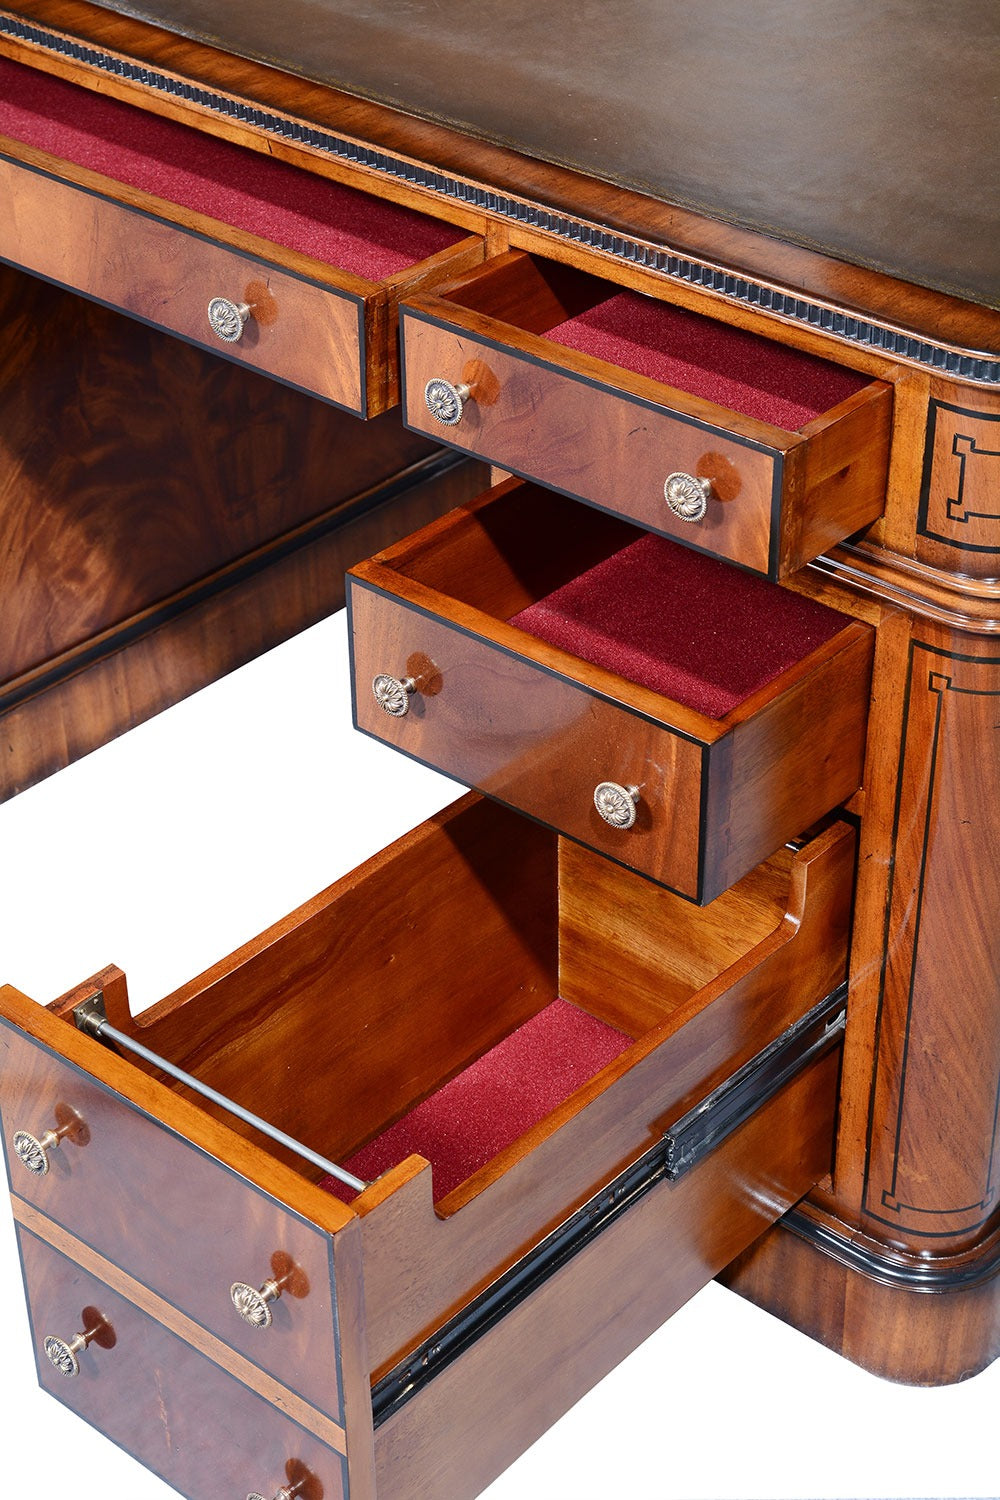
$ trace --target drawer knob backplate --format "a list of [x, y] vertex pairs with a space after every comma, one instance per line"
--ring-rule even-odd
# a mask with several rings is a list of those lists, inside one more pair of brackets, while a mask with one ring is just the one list
[[[273, 1500], [322, 1500], [323, 1488], [315, 1475], [298, 1460], [290, 1460], [286, 1465], [287, 1482], [279, 1488], [273, 1496]], [[259, 1492], [253, 1492], [247, 1496], [247, 1500], [272, 1500]]]
[[409, 697], [416, 689], [416, 682], [413, 677], [397, 678], [387, 674], [380, 673], [372, 681], [372, 691], [376, 702], [383, 711], [393, 717], [403, 717], [409, 712]]
[[664, 484], [664, 494], [669, 509], [678, 519], [691, 523], [699, 522], [706, 513], [708, 500], [711, 495], [711, 482], [706, 479], [700, 479], [683, 472], [676, 472], [669, 475]]
[[106, 1349], [114, 1348], [116, 1337], [110, 1325], [96, 1308], [88, 1307], [83, 1310], [84, 1332], [78, 1333], [69, 1342], [50, 1334], [43, 1339], [43, 1350], [48, 1361], [58, 1372], [67, 1377], [77, 1377], [80, 1373], [79, 1355], [93, 1342]]
[[438, 376], [427, 382], [424, 392], [425, 405], [433, 418], [443, 425], [453, 426], [460, 422], [464, 414], [465, 406], [471, 395], [470, 387], [466, 384], [454, 384]]
[[78, 1146], [86, 1145], [89, 1140], [89, 1131], [80, 1116], [66, 1105], [58, 1105], [55, 1112], [56, 1127], [48, 1129], [39, 1138], [24, 1130], [17, 1130], [12, 1137], [12, 1144], [16, 1157], [28, 1171], [37, 1176], [46, 1176], [50, 1169], [50, 1153], [59, 1147], [64, 1138], [70, 1137]]
[[632, 828], [636, 820], [639, 797], [639, 789], [635, 787], [627, 787], [608, 781], [599, 784], [594, 791], [594, 805], [601, 818], [612, 827], [622, 829]]
[[242, 336], [245, 325], [250, 315], [251, 309], [248, 303], [236, 303], [224, 297], [213, 297], [208, 304], [207, 311], [208, 320], [213, 333], [221, 340], [228, 343], [238, 342]]

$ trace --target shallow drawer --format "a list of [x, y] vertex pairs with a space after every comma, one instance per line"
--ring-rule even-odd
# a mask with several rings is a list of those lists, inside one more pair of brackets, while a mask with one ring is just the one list
[[384, 410], [398, 399], [395, 305], [401, 289], [431, 284], [482, 260], [481, 242], [456, 228], [289, 165], [0, 58], [0, 257], [367, 417]]
[[786, 840], [854, 793], [861, 780], [873, 640], [871, 629], [820, 605], [536, 487], [511, 481], [352, 570], [349, 582], [356, 724], [366, 731], [699, 902], [710, 901]]
[[776, 580], [878, 517], [884, 508], [892, 396], [890, 386], [764, 338], [615, 286], [581, 272], [511, 251], [439, 293], [408, 296], [401, 315], [407, 423], [490, 462]]
[[[219, 1500], [219, 1496], [275, 1495], [282, 1485], [298, 1484], [301, 1500], [344, 1500], [349, 1493], [344, 1455], [280, 1412], [273, 1401], [217, 1365], [162, 1323], [63, 1253], [21, 1225], [18, 1236], [27, 1291], [39, 1378], [41, 1386], [192, 1500]], [[83, 1348], [66, 1350], [80, 1334], [92, 1336]]]
[[[668, 1183], [679, 1231], [700, 1243], [705, 1281], [828, 1169], [836, 1072], [779, 1139], [750, 1123], [793, 1073], [837, 1041], [838, 988], [844, 980], [853, 872], [853, 834], [836, 824], [799, 851], [784, 849], [705, 911], [479, 797], [466, 797], [137, 1020], [130, 1018], [123, 975], [110, 969], [47, 1011], [9, 989], [2, 992], [0, 1099], [11, 1184], [16, 1196], [317, 1408], [336, 1415], [338, 1383], [350, 1442], [353, 1380], [384, 1380], [437, 1329], [596, 1199], [621, 1203], [623, 1173]], [[288, 1148], [129, 1053], [130, 1040], [321, 1155], [327, 1165], [307, 1165]], [[273, 1321], [243, 1341], [229, 1304], [229, 1285], [239, 1279], [263, 1290]], [[74, 1008], [97, 992], [117, 1036], [103, 1042], [73, 1024]], [[709, 1180], [719, 1189], [692, 1230], [688, 1184]], [[34, 1175], [18, 1157], [35, 1153], [18, 1132], [31, 1134], [49, 1156], [49, 1174]], [[661, 1273], [669, 1275], [672, 1208], [660, 1219]], [[275, 1252], [295, 1261], [307, 1284], [284, 1281]], [[368, 1185], [352, 1193], [328, 1175], [331, 1163]], [[315, 1324], [328, 1342], [292, 1348], [292, 1339]], [[43, 1137], [79, 1120], [57, 1145]]]

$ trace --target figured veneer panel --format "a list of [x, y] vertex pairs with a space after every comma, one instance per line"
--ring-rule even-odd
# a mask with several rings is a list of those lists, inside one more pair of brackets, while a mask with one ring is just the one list
[[391, 416], [370, 433], [347, 415], [8, 267], [0, 267], [0, 661], [0, 696], [27, 673], [338, 507], [348, 513], [359, 496], [435, 451], [404, 436]]
[[[579, 271], [510, 251], [442, 289], [406, 297], [402, 313], [406, 421], [494, 464], [775, 579], [786, 576], [832, 545], [879, 517], [884, 507], [892, 388], [752, 335], [613, 287]], [[667, 506], [663, 483], [677, 471], [711, 483], [705, 516], [694, 523], [677, 518]], [[467, 385], [471, 393], [459, 423], [444, 427], [427, 410], [423, 389], [433, 377]]]
[[[11, 1190], [278, 1379], [320, 1410], [342, 1417], [343, 1401], [335, 1328], [329, 1240], [318, 1229], [116, 1092], [0, 1020], [0, 1112]], [[275, 1306], [272, 1326], [263, 1332], [244, 1323], [230, 1301], [229, 1287], [238, 1280], [259, 1286], [274, 1273], [272, 1256], [288, 1256], [304, 1275], [303, 1296], [284, 1295]], [[59, 1104], [74, 1110], [85, 1123], [90, 1137], [84, 1146], [68, 1141], [52, 1152], [50, 1172], [33, 1176], [11, 1152], [11, 1139], [18, 1129], [38, 1136], [49, 1127]]]
[[[255, 1489], [269, 1496], [288, 1481], [289, 1467], [304, 1466], [318, 1482], [310, 1493], [325, 1500], [348, 1500], [345, 1458], [279, 1410], [274, 1403], [222, 1369], [112, 1287], [21, 1226], [18, 1237], [28, 1296], [39, 1379], [44, 1390], [96, 1427], [191, 1500], [217, 1500], [220, 1495], [242, 1496]], [[83, 1309], [96, 1310], [112, 1331], [112, 1348], [94, 1341], [80, 1357], [80, 1375], [68, 1378], [52, 1367], [41, 1349], [45, 1336], [53, 1335], [68, 1340], [81, 1330]]]
[[[612, 632], [624, 623], [629, 644], [655, 654], [656, 629], [642, 623], [671, 577], [654, 567], [642, 580], [650, 595], [614, 584], [617, 614], [603, 621], [598, 662], [586, 661], [583, 631], [554, 646], [516, 627], [521, 613], [587, 574], [599, 580], [598, 595], [637, 536], [633, 528], [531, 486], [511, 481], [351, 571], [350, 592], [356, 723], [361, 729], [700, 902], [710, 901], [780, 845], [855, 792], [861, 779], [873, 641], [869, 628], [787, 595], [770, 584], [725, 569], [726, 606], [716, 614], [716, 561], [692, 555], [678, 574], [682, 585], [690, 573], [699, 584], [670, 603], [682, 631], [650, 687], [648, 673], [634, 681], [624, 644]], [[594, 807], [594, 789], [607, 780], [639, 791], [634, 825], [609, 827]], [[383, 672], [415, 683], [405, 716], [391, 717], [376, 702], [371, 684]], [[711, 664], [743, 651], [753, 666], [739, 693], [720, 702]], [[776, 656], [753, 641], [778, 619], [789, 637]], [[707, 676], [692, 683], [693, 656], [683, 648], [691, 635], [709, 645], [698, 664]], [[754, 597], [749, 629], [741, 600]]]

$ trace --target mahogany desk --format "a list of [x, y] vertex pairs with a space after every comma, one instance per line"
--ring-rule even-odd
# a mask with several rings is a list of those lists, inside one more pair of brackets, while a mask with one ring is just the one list
[[[629, 106], [639, 115], [655, 95], [664, 150], [585, 69], [603, 50], [587, 45], [567, 73], [578, 85], [519, 108], [515, 138], [503, 112], [514, 85], [502, 65], [473, 82], [456, 61], [492, 44], [505, 60], [488, 11], [442, 53], [413, 9], [414, 34], [393, 43], [362, 25], [290, 33], [277, 60], [266, 14], [240, 16], [240, 37], [228, 35], [218, 7], [172, 6], [166, 30], [95, 7], [33, 4], [0, 21], [3, 54], [365, 189], [481, 236], [488, 265], [479, 277], [472, 247], [454, 285], [441, 277], [400, 297], [415, 328], [404, 410], [412, 427], [605, 509], [626, 508], [545, 454], [491, 421], [482, 373], [461, 371], [480, 425], [443, 433], [421, 404], [420, 328], [454, 325], [477, 351], [496, 349], [494, 318], [525, 329], [514, 354], [538, 353], [532, 323], [518, 324], [508, 299], [536, 287], [526, 254], [559, 269], [547, 281], [572, 303], [577, 269], [855, 372], [851, 426], [826, 442], [786, 443], [770, 540], [693, 542], [874, 630], [874, 662], [863, 772], [852, 778], [850, 743], [856, 709], [823, 686], [841, 721], [838, 794], [787, 829], [776, 812], [765, 836], [778, 842], [841, 805], [857, 830], [847, 1030], [839, 1079], [834, 1172], [725, 1270], [728, 1283], [864, 1366], [902, 1381], [955, 1381], [995, 1359], [1000, 1339], [995, 1151], [1000, 1067], [995, 829], [996, 563], [998, 499], [995, 152], [975, 113], [975, 71], [996, 55], [990, 7], [966, 6], [967, 25], [939, 38], [924, 15], [908, 35], [902, 75], [873, 102], [853, 47], [877, 63], [888, 42], [871, 15], [840, 7], [834, 35], [799, 31], [783, 63], [808, 70], [820, 55], [838, 65], [823, 77], [826, 108], [789, 110], [788, 79], [766, 73], [774, 49], [735, 30], [736, 10], [713, 6], [696, 47], [691, 15], [679, 7], [671, 47], [650, 45], [655, 20], [639, 7], [616, 41], [632, 61], [669, 58], [677, 91], [629, 90]], [[947, 104], [952, 152], [931, 129], [948, 56], [975, 34], [969, 88]], [[418, 585], [404, 544], [357, 580], [387, 589], [386, 568]], [[708, 852], [688, 896], [702, 899], [745, 875], [722, 864], [704, 884]], [[19, 1215], [43, 1259], [46, 1239], [71, 1249], [32, 1207]], [[722, 503], [727, 472], [713, 447], [705, 478]], [[733, 109], [708, 112], [719, 137], [704, 134], [708, 81]], [[563, 362], [584, 384], [601, 382], [586, 354]], [[629, 886], [634, 935], [647, 929], [640, 886]], [[813, 757], [809, 740], [790, 765], [796, 792]], [[694, 426], [713, 417], [697, 396], [679, 408]], [[345, 1373], [355, 1399], [378, 1363]], [[86, 1042], [71, 1031], [65, 1054], [86, 1068]], [[636, 521], [687, 538], [681, 527], [626, 510]], [[920, 89], [920, 129], [898, 111]], [[600, 888], [609, 863], [573, 867]], [[619, 386], [639, 402], [650, 392], [642, 375]], [[837, 895], [816, 931], [838, 932]], [[728, 431], [760, 443], [753, 415]], [[401, 54], [414, 64], [406, 89], [395, 83]], [[380, 1481], [402, 1484], [383, 1450]], [[754, 135], [742, 104], [762, 100]], [[150, 1309], [141, 1276], [125, 1290]], [[791, 857], [818, 865], [816, 841]], [[355, 1472], [348, 1435], [351, 1492], [370, 1482]], [[821, 958], [797, 970], [812, 985]], [[765, 861], [746, 877], [763, 890]], [[348, 1267], [351, 1239], [333, 1236]]]

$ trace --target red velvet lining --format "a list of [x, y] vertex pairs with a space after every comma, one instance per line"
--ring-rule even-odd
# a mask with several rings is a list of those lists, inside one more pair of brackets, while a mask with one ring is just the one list
[[745, 698], [837, 633], [846, 624], [842, 616], [822, 605], [659, 537], [646, 535], [512, 617], [511, 623], [536, 637], [717, 719], [722, 717]]
[[[370, 1181], [416, 1152], [432, 1162], [434, 1199], [439, 1200], [526, 1132], [629, 1046], [631, 1038], [558, 998], [345, 1162], [344, 1166], [357, 1176]], [[356, 1195], [329, 1176], [319, 1184], [348, 1202]]]
[[550, 330], [546, 336], [556, 342], [711, 401], [735, 411], [792, 432], [864, 387], [869, 378], [773, 341], [627, 290]]
[[303, 170], [23, 66], [0, 58], [0, 133], [336, 267], [374, 281], [401, 270], [457, 242], [466, 231], [312, 175]]

